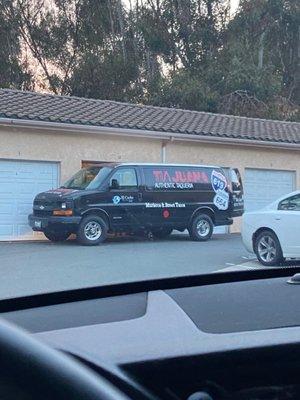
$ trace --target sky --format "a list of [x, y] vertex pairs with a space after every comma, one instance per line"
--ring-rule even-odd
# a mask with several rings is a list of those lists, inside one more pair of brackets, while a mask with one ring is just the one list
[[231, 0], [231, 9], [233, 13], [234, 13], [237, 8], [239, 4], [239, 1], [241, 0]]

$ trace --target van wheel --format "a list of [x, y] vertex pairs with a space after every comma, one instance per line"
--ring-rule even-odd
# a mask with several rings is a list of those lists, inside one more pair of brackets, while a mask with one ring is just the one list
[[81, 222], [78, 229], [77, 236], [77, 240], [80, 244], [85, 245], [97, 245], [102, 242], [106, 240], [108, 231], [108, 227], [105, 221], [100, 217], [91, 215], [84, 218]]
[[171, 228], [160, 228], [162, 229], [154, 230], [151, 232], [154, 237], [160, 239], [166, 238], [168, 236], [172, 233], [173, 229]]
[[212, 219], [206, 214], [199, 214], [194, 217], [191, 226], [189, 230], [190, 237], [194, 240], [199, 241], [206, 241], [210, 239], [212, 235], [213, 231], [213, 227], [214, 227]]
[[280, 264], [284, 260], [280, 243], [276, 235], [272, 231], [266, 230], [260, 233], [255, 240], [254, 246], [254, 250], [260, 263], [265, 266], [274, 266]]
[[52, 241], [53, 242], [59, 242], [67, 240], [69, 238], [70, 234], [69, 232], [61, 232], [49, 231], [45, 231], [44, 234], [48, 240]]

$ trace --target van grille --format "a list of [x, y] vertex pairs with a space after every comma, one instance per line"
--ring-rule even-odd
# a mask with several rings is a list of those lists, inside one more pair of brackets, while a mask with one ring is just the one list
[[51, 201], [47, 200], [42, 200], [36, 199], [33, 204], [35, 205], [33, 206], [38, 206], [51, 207], [55, 207], [58, 203], [57, 201], [49, 200]]
[[36, 216], [43, 217], [48, 216], [52, 216], [53, 214], [53, 212], [52, 211], [44, 210], [33, 210], [33, 214]]

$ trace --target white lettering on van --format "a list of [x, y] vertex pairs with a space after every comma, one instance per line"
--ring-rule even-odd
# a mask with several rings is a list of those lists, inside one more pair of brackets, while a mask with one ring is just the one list
[[180, 182], [156, 182], [154, 185], [155, 189], [192, 189], [194, 188], [194, 184], [190, 182], [178, 183]]
[[176, 188], [183, 189], [193, 189], [194, 187], [193, 183], [187, 182], [183, 183], [176, 183]]
[[156, 182], [154, 186], [157, 189], [174, 189], [176, 188], [175, 183], [171, 182]]
[[184, 203], [177, 203], [179, 202], [172, 203], [164, 202], [158, 203], [154, 203], [146, 202], [145, 205], [146, 208], [185, 208], [186, 206], [186, 204]]
[[146, 208], [160, 208], [162, 207], [162, 203], [152, 203], [146, 202], [145, 204]]

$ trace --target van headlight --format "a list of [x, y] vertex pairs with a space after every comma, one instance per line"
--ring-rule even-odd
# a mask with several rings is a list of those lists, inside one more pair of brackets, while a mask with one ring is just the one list
[[74, 204], [73, 201], [74, 200], [65, 200], [67, 201], [62, 201], [64, 202], [60, 203], [60, 208], [63, 209], [73, 209]]

